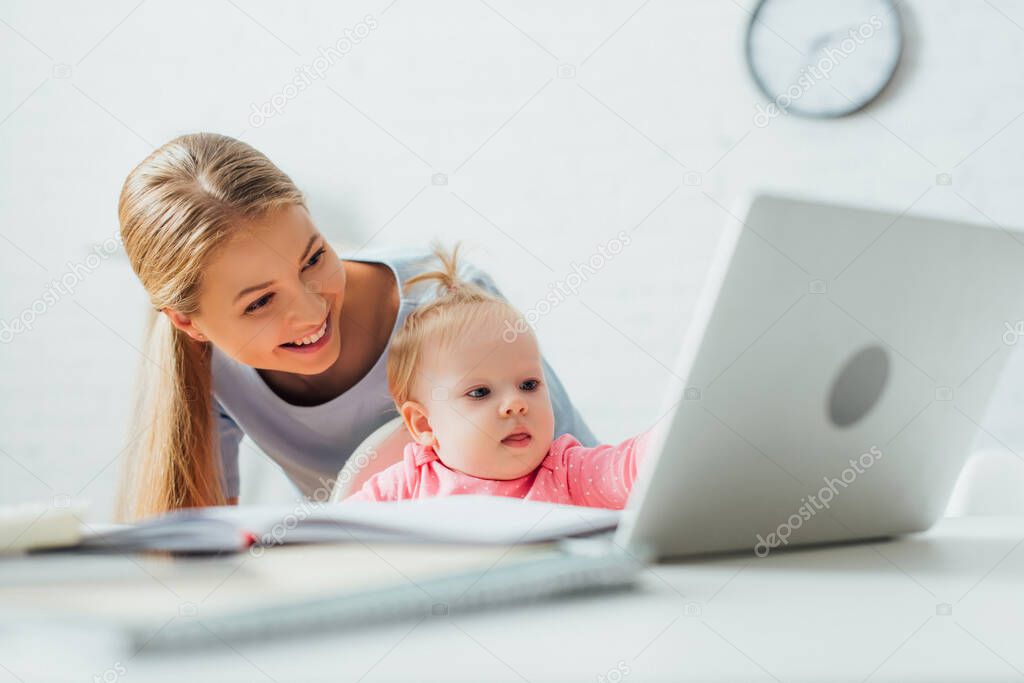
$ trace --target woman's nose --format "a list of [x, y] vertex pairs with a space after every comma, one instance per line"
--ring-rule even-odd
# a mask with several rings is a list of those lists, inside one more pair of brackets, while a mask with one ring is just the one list
[[318, 294], [307, 292], [296, 301], [293, 308], [294, 318], [297, 325], [308, 327], [315, 325], [323, 321], [327, 313], [328, 306], [325, 299]]

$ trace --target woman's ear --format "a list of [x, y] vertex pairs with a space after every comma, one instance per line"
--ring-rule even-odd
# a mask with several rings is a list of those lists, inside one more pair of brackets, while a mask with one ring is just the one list
[[425, 407], [416, 401], [407, 401], [400, 407], [400, 413], [408, 431], [415, 441], [426, 446], [434, 446], [436, 442]]
[[178, 329], [184, 332], [197, 341], [208, 341], [207, 337], [196, 327], [192, 319], [185, 315], [168, 307], [164, 307], [161, 312], [166, 315], [174, 326]]

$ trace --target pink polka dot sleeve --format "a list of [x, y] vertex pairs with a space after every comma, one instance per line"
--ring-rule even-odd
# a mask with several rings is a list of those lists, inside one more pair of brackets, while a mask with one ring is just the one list
[[552, 453], [556, 456], [560, 468], [564, 473], [567, 488], [572, 504], [584, 506], [620, 509], [624, 507], [636, 478], [638, 469], [644, 459], [650, 439], [650, 432], [646, 432], [613, 445], [583, 446], [575, 439], [567, 435], [557, 438], [552, 446]]

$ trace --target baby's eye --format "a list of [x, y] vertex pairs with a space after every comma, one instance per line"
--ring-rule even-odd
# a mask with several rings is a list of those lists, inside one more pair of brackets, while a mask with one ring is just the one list
[[483, 398], [487, 396], [491, 391], [486, 387], [479, 387], [473, 389], [469, 391], [466, 395], [472, 398]]
[[527, 391], [534, 391], [539, 386], [540, 382], [534, 379], [524, 381], [520, 385], [520, 389]]

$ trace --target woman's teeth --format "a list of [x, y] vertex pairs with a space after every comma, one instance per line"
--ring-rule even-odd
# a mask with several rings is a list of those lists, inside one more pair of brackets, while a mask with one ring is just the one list
[[297, 346], [305, 345], [314, 343], [320, 339], [326, 333], [327, 325], [326, 319], [319, 331], [315, 334], [298, 339], [291, 342], [290, 343]]

